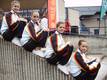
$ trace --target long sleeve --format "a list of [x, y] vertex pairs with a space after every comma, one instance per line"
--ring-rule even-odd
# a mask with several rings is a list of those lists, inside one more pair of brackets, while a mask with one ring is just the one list
[[48, 30], [48, 19], [47, 18], [43, 18], [43, 20], [42, 18], [40, 23], [41, 29], [46, 30]]
[[47, 58], [51, 57], [51, 56], [54, 52], [54, 51], [51, 44], [50, 39], [50, 37], [48, 37], [48, 38], [45, 45], [46, 46], [45, 57]]
[[[56, 34], [56, 33], [52, 35], [51, 38], [51, 44], [54, 50], [54, 51], [56, 54], [57, 55], [61, 57], [60, 61], [61, 63], [59, 64], [65, 65], [68, 61], [71, 55], [73, 50], [73, 46], [70, 46], [64, 42], [64, 41], [61, 34]], [[62, 60], [61, 61], [61, 59], [62, 59]]]
[[81, 53], [77, 52], [74, 54], [74, 57], [76, 62], [81, 68], [83, 70], [91, 73], [92, 72], [96, 72], [94, 71], [98, 68], [93, 65], [93, 64], [97, 62], [92, 62], [91, 64], [87, 64], [83, 58], [80, 54]]
[[3, 34], [8, 28], [8, 27], [5, 16], [4, 16], [2, 21], [1, 30], [1, 34]]

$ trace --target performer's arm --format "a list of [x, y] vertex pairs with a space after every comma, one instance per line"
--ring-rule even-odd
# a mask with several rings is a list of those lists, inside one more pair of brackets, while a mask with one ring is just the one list
[[84, 60], [80, 54], [81, 53], [76, 52], [74, 56], [75, 60], [79, 66], [80, 66], [82, 70], [89, 72], [93, 72], [96, 68], [95, 66], [87, 64]]
[[8, 29], [8, 25], [6, 21], [6, 17], [4, 16], [2, 21], [1, 30], [1, 34], [2, 34]]

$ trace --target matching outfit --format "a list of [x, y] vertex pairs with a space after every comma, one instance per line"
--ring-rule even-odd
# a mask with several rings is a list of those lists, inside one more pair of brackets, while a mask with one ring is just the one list
[[54, 65], [57, 64], [65, 65], [68, 61], [71, 55], [73, 50], [73, 46], [69, 46], [71, 45], [65, 43], [63, 39], [61, 34], [60, 33], [56, 31], [55, 33], [50, 36], [47, 40], [46, 44], [46, 48], [45, 57], [47, 58], [47, 62]]
[[21, 38], [22, 37], [22, 33], [26, 24], [26, 21], [21, 21], [19, 16], [12, 10], [7, 14], [3, 17], [3, 19], [1, 29], [1, 33], [4, 39], [8, 41], [10, 41], [15, 37]]
[[[96, 66], [97, 63], [96, 60], [89, 61], [86, 57], [85, 53], [81, 53], [81, 52], [78, 48], [77, 52], [76, 52], [72, 54], [73, 48], [73, 46], [69, 46], [71, 45], [65, 43], [63, 39], [61, 34], [57, 31], [49, 37], [48, 36], [48, 33], [48, 32], [44, 30], [48, 28], [46, 27], [41, 28], [39, 24], [37, 23], [35, 23], [31, 20], [26, 26], [26, 22], [24, 21], [20, 21], [19, 19], [20, 17], [13, 11], [11, 11], [3, 17], [3, 19], [1, 29], [1, 33], [4, 39], [8, 41], [10, 41], [15, 37], [21, 38], [21, 43], [26, 51], [31, 51], [37, 47], [42, 47], [46, 46], [45, 58], [46, 58], [48, 63], [53, 64], [59, 64], [63, 65], [67, 64], [67, 63], [70, 58], [70, 63], [69, 61], [70, 67], [70, 71], [69, 71], [72, 75], [72, 76], [76, 78], [76, 80], [94, 80], [98, 72], [100, 67], [100, 63]], [[94, 68], [90, 69], [90, 68], [94, 66]], [[42, 24], [41, 26], [43, 26]], [[24, 27], [25, 25], [25, 29]], [[23, 35], [22, 33], [23, 31]], [[48, 37], [48, 39], [46, 38]]]
[[96, 59], [92, 60], [90, 60], [86, 57], [85, 53], [80, 53], [82, 52], [78, 49], [77, 51], [73, 53], [70, 59], [71, 59], [70, 62], [70, 74], [71, 72], [72, 76], [76, 78], [76, 80], [95, 80], [96, 77], [100, 67], [100, 63], [98, 63], [97, 64]]
[[31, 20], [25, 27], [24, 31], [23, 32], [21, 40], [21, 44], [23, 45], [24, 49], [31, 52], [31, 51], [37, 47], [44, 47], [45, 45], [46, 40], [48, 36], [48, 32], [43, 30], [40, 26], [39, 23], [35, 23]]
[[43, 30], [48, 30], [48, 19], [44, 17], [43, 17], [40, 22], [40, 25]]

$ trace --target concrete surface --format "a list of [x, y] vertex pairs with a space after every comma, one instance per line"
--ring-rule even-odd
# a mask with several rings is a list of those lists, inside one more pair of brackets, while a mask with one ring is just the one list
[[101, 67], [97, 76], [95, 80], [107, 80], [107, 56], [103, 58], [101, 62]]

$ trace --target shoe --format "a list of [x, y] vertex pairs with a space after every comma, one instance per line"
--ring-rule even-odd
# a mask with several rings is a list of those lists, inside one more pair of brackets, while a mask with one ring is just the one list
[[1, 34], [0, 35], [1, 40], [3, 38]]
[[45, 57], [44, 52], [41, 50], [33, 50], [32, 53], [37, 55], [41, 57]]
[[61, 65], [59, 64], [57, 65], [58, 69], [59, 69], [67, 75], [69, 75], [69, 66], [67, 65]]
[[19, 39], [15, 37], [15, 38], [12, 39], [12, 43], [13, 43], [18, 46], [21, 46], [20, 40]]

